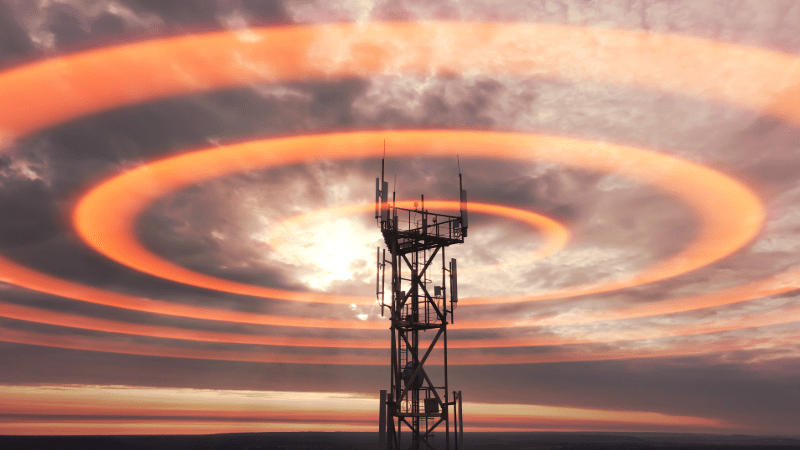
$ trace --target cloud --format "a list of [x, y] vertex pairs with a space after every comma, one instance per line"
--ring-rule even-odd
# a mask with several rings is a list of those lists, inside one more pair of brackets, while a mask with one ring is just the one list
[[[0, 161], [0, 253], [20, 263], [69, 280], [171, 303], [237, 311], [360, 321], [379, 319], [376, 306], [325, 305], [256, 299], [177, 284], [139, 273], [107, 259], [83, 245], [67, 224], [76, 198], [103, 179], [154, 160], [201, 148], [257, 138], [361, 129], [452, 128], [529, 132], [638, 146], [709, 166], [747, 183], [764, 201], [768, 211], [764, 228], [752, 243], [721, 261], [675, 278], [618, 291], [562, 300], [458, 308], [450, 340], [527, 338], [532, 342], [609, 335], [609, 342], [499, 349], [459, 349], [477, 355], [635, 353], [656, 348], [688, 353], [699, 346], [725, 343], [725, 351], [701, 356], [524, 365], [459, 366], [450, 380], [478, 403], [542, 403], [561, 407], [663, 412], [668, 415], [710, 417], [760, 430], [793, 430], [797, 407], [795, 366], [798, 356], [791, 324], [682, 336], [652, 337], [660, 332], [708, 327], [759, 314], [775, 314], [796, 307], [794, 291], [724, 306], [651, 317], [556, 326], [462, 329], [462, 323], [540, 318], [564, 321], [612, 308], [628, 308], [718, 291], [773, 275], [782, 288], [794, 286], [798, 242], [798, 130], [757, 112], [679, 94], [659, 92], [621, 83], [617, 86], [536, 78], [478, 76], [470, 73], [444, 76], [397, 76], [244, 86], [165, 99], [104, 112], [62, 124], [18, 142]], [[741, 2], [732, 10], [728, 2], [595, 2], [537, 1], [498, 2], [340, 1], [75, 1], [5, 2], [0, 8], [0, 56], [8, 68], [24, 59], [117, 42], [206, 29], [231, 29], [247, 37], [246, 27], [269, 23], [432, 19], [482, 21], [531, 21], [681, 34], [763, 47], [792, 54], [800, 52], [800, 7], [795, 1]], [[371, 202], [379, 160], [319, 161], [218, 178], [169, 195], [154, 204], [137, 220], [137, 234], [148, 248], [172, 262], [210, 275], [271, 287], [373, 296], [374, 252], [382, 239], [371, 217], [332, 217], [326, 222], [291, 228], [283, 244], [270, 241], [282, 223], [299, 214], [333, 206]], [[573, 238], [562, 251], [546, 259], [493, 270], [465, 271], [460, 279], [462, 297], [522, 294], [624, 277], [680, 251], [698, 233], [696, 213], [665, 192], [632, 179], [545, 163], [462, 158], [460, 164], [471, 201], [498, 203], [544, 214], [568, 226]], [[315, 391], [333, 384], [344, 392], [371, 394], [388, 384], [385, 367], [249, 363], [117, 354], [0, 343], [1, 383], [135, 384], [162, 387]], [[266, 336], [385, 339], [385, 331], [262, 326], [154, 315], [74, 301], [4, 285], [3, 302], [138, 324]], [[464, 269], [524, 258], [541, 243], [537, 230], [497, 217], [472, 213], [468, 243], [448, 251]], [[449, 158], [396, 158], [396, 143], [387, 142], [387, 174], [401, 198], [456, 199], [457, 164]], [[238, 345], [172, 341], [1, 319], [2, 329], [111, 342], [239, 351]], [[652, 339], [620, 342], [619, 338], [650, 331]], [[347, 349], [319, 352], [346, 357]], [[267, 349], [247, 346], [254, 354]]]

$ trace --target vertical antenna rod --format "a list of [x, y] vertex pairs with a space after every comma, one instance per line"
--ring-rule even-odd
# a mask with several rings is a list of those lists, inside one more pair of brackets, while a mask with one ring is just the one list
[[461, 232], [463, 237], [467, 237], [468, 221], [467, 198], [467, 192], [463, 189], [462, 176], [460, 165], [460, 160], [457, 154], [457, 159], [459, 174], [459, 181], [460, 203], [461, 225]]

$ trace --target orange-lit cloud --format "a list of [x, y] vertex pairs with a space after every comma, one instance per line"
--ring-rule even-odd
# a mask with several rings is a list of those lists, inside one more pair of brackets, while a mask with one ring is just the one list
[[[463, 71], [596, 81], [611, 84], [627, 84], [708, 98], [767, 112], [791, 123], [800, 124], [796, 107], [799, 92], [791, 87], [800, 70], [795, 57], [769, 51], [694, 38], [605, 29], [588, 30], [557, 25], [424, 23], [420, 24], [345, 24], [253, 30], [253, 39], [241, 40], [235, 34], [221, 33], [147, 41], [64, 56], [0, 73], [0, 95], [11, 105], [26, 104], [29, 108], [0, 108], [0, 136], [10, 141], [54, 124], [114, 107], [179, 94], [254, 82], [321, 79], [388, 74], [443, 74]], [[764, 215], [761, 203], [745, 186], [710, 169], [653, 152], [622, 146], [555, 137], [500, 133], [434, 131], [430, 132], [359, 133], [301, 137], [269, 141], [272, 150], [306, 144], [325, 149], [318, 154], [304, 153], [282, 159], [255, 142], [186, 155], [186, 171], [165, 172], [169, 159], [145, 168], [136, 193], [142, 197], [114, 206], [113, 217], [99, 216], [99, 211], [76, 212], [75, 221], [88, 240], [102, 239], [99, 218], [108, 219], [131, 240], [111, 242], [125, 258], [133, 258], [137, 269], [173, 279], [200, 275], [152, 257], [129, 233], [138, 213], [152, 201], [174, 189], [237, 170], [304, 161], [319, 157], [334, 158], [375, 156], [375, 143], [388, 135], [411, 147], [400, 154], [420, 153], [422, 139], [435, 154], [452, 154], [456, 145], [461, 155], [550, 160], [567, 166], [620, 174], [655, 185], [691, 206], [700, 217], [700, 231], [695, 241], [680, 253], [629, 279], [533, 296], [472, 300], [472, 304], [531, 300], [595, 293], [668, 278], [716, 261], [745, 245], [758, 232]], [[39, 273], [0, 257], [3, 281], [64, 297], [161, 314], [259, 324], [343, 328], [375, 328], [376, 323], [273, 316], [185, 306], [101, 290]], [[711, 294], [592, 314], [582, 321], [639, 317], [720, 305], [788, 291], [797, 283], [776, 286], [772, 279], [731, 289], [725, 294]], [[216, 289], [227, 286], [254, 296], [252, 288], [271, 298], [319, 302], [320, 297], [237, 284], [209, 277], [197, 284]], [[220, 166], [222, 152], [245, 151], [246, 159]], [[351, 297], [325, 296], [334, 303], [354, 303]], [[579, 60], [569, 57], [573, 48], [584, 49]], [[452, 49], [470, 49], [468, 59]], [[474, 139], [476, 144], [467, 152], [463, 144]], [[762, 322], [742, 320], [739, 326]], [[125, 84], [116, 76], [125, 73]]]
[[529, 296], [465, 299], [464, 304], [501, 303], [511, 301], [528, 301], [590, 294], [620, 289], [673, 277], [709, 264], [734, 252], [750, 241], [760, 229], [765, 214], [760, 200], [744, 185], [713, 170], [670, 156], [626, 146], [559, 137], [499, 132], [427, 130], [340, 133], [260, 140], [201, 150], [158, 161], [124, 173], [96, 187], [83, 197], [75, 209], [73, 224], [80, 236], [91, 246], [110, 258], [143, 272], [182, 283], [239, 294], [285, 300], [348, 304], [372, 304], [371, 298], [295, 292], [244, 284], [198, 273], [161, 258], [139, 243], [135, 231], [136, 219], [147, 206], [156, 200], [187, 185], [241, 171], [254, 170], [318, 159], [363, 158], [379, 156], [381, 148], [375, 144], [384, 138], [397, 147], [396, 156], [426, 155], [484, 157], [552, 162], [571, 167], [617, 174], [650, 183], [690, 205], [700, 216], [700, 228], [695, 238], [686, 248], [663, 261], [625, 279], [576, 287]]
[[[385, 342], [373, 339], [318, 338], [299, 336], [277, 336], [198, 330], [133, 323], [51, 311], [1, 302], [0, 317], [58, 326], [111, 333], [190, 341], [292, 347], [308, 347], [352, 349], [381, 349], [386, 347]], [[716, 333], [741, 329], [777, 325], [800, 321], [800, 306], [761, 313], [736, 316], [724, 319], [697, 320], [687, 324], [678, 324], [599, 332], [585, 332], [575, 336], [550, 335], [521, 338], [452, 339], [448, 345], [451, 349], [464, 349], [549, 346], [604, 343]], [[467, 322], [465, 329], [485, 328], [477, 322]], [[311, 364], [320, 362], [314, 358], [302, 360]], [[105, 351], [117, 351], [118, 347], [110, 346]], [[638, 353], [629, 353], [627, 357], [637, 357]], [[32, 341], [16, 341], [22, 343], [36, 343]], [[529, 361], [521, 359], [515, 362], [524, 363]]]
[[[121, 430], [136, 434], [153, 434], [172, 433], [201, 426], [204, 433], [229, 432], [233, 430], [252, 431], [373, 431], [377, 421], [378, 399], [371, 396], [343, 393], [251, 391], [151, 388], [123, 386], [0, 386], [0, 394], [4, 399], [6, 419], [0, 420], [0, 434], [122, 434]], [[538, 428], [589, 430], [608, 427], [640, 427], [651, 430], [665, 430], [675, 427], [724, 430], [734, 425], [713, 418], [671, 415], [655, 412], [579, 408], [543, 405], [495, 404], [464, 402], [463, 409], [470, 419], [465, 425], [466, 432], [489, 428], [506, 429], [530, 429], [533, 422]], [[92, 416], [91, 422], [80, 416]]]
[[[506, 206], [472, 202], [467, 205], [470, 212], [492, 215], [520, 222], [534, 229], [541, 235], [542, 243], [537, 250], [526, 257], [519, 260], [493, 264], [486, 267], [468, 267], [460, 270], [461, 273], [472, 273], [491, 268], [505, 268], [545, 258], [561, 250], [568, 242], [570, 234], [567, 228], [554, 220], [536, 213]], [[283, 221], [274, 227], [274, 232], [268, 240], [269, 245], [278, 251], [288, 246], [288, 234], [309, 223], [322, 223], [330, 217], [368, 212], [373, 210], [373, 205], [362, 204], [330, 208], [311, 212], [292, 217]], [[459, 211], [461, 204], [457, 202], [428, 200], [425, 206], [436, 211]], [[407, 201], [398, 201], [393, 204], [399, 208], [413, 208], [415, 202]]]
[[[0, 341], [72, 349], [138, 355], [230, 361], [306, 364], [357, 365], [384, 365], [386, 356], [383, 352], [353, 352], [360, 349], [373, 350], [382, 347], [361, 342], [351, 347], [349, 352], [344, 348], [334, 354], [327, 352], [307, 352], [298, 354], [291, 351], [291, 347], [315, 347], [319, 340], [301, 337], [288, 342], [280, 338], [263, 338], [234, 334], [208, 332], [202, 333], [173, 331], [142, 325], [129, 328], [126, 323], [116, 323], [120, 328], [118, 333], [179, 339], [162, 345], [98, 339], [81, 336], [56, 335], [0, 328]], [[655, 345], [645, 342], [652, 338], [701, 334], [703, 323], [693, 327], [675, 327], [671, 330], [637, 330], [618, 335], [600, 333], [578, 338], [551, 338], [472, 340], [453, 341], [449, 364], [459, 365], [516, 364], [613, 360], [694, 355], [730, 351], [790, 346], [797, 342], [798, 335], [780, 335], [763, 338], [731, 338], [697, 342], [688, 347], [680, 345]], [[187, 341], [260, 344], [275, 345], [286, 344], [288, 350], [273, 349], [257, 351], [217, 349], [187, 346]], [[562, 351], [542, 353], [493, 354], [483, 349], [505, 347], [533, 347], [537, 346], [562, 346]], [[579, 345], [606, 342], [628, 344], [618, 349], [607, 350], [585, 349]], [[115, 322], [86, 320], [83, 329], [104, 331]], [[53, 324], [60, 324], [71, 319], [56, 315]], [[431, 362], [440, 363], [438, 355], [432, 355]], [[764, 324], [786, 323], [775, 317], [772, 323]], [[647, 336], [648, 331], [652, 331], [654, 337]], [[49, 323], [46, 318], [41, 322]], [[319, 345], [324, 348], [330, 345]]]
[[[491, 74], [521, 74], [616, 83], [624, 73], [624, 79], [646, 87], [712, 97], [760, 110], [773, 98], [785, 98], [787, 75], [799, 69], [791, 57], [770, 51], [685, 37], [606, 29], [587, 31], [580, 28], [538, 24], [472, 24], [435, 22], [361, 25], [345, 24], [251, 30], [251, 39], [242, 40], [236, 33], [216, 33], [151, 41], [106, 48], [31, 64], [0, 73], [0, 91], [10, 104], [26, 104], [34, 106], [28, 111], [0, 110], [0, 129], [5, 139], [13, 139], [65, 120], [124, 104], [136, 103], [165, 96], [244, 83], [394, 73], [430, 73], [468, 70]], [[579, 61], [570, 59], [568, 50], [577, 46], [586, 50]], [[122, 90], [115, 75], [123, 72], [131, 87]], [[457, 49], [470, 49], [470, 58], [458, 57]], [[783, 115], [795, 113], [791, 109], [776, 107], [776, 113]], [[585, 55], [592, 55], [597, 60], [587, 65]], [[402, 44], [404, 52], [391, 50]], [[757, 77], [750, 76], [753, 69], [760, 72]], [[712, 229], [710, 238], [719, 238]]]
[[634, 86], [718, 100], [759, 111], [765, 110], [793, 123], [798, 123], [798, 111], [791, 107], [800, 92], [794, 90], [800, 71], [794, 56], [763, 49], [691, 37], [639, 31], [529, 23], [487, 23], [421, 22], [407, 23], [332, 24], [251, 29], [246, 40], [237, 33], [226, 32], [188, 35], [113, 46], [71, 55], [66, 55], [8, 70], [0, 75], [0, 95], [8, 105], [30, 105], [22, 111], [12, 107], [0, 109], [0, 128], [7, 139], [14, 139], [57, 123], [126, 104], [139, 103], [163, 97], [251, 83], [314, 80], [401, 74], [444, 75], [454, 73], [484, 73], [490, 75], [518, 75]]
[[276, 346], [350, 348], [381, 348], [385, 347], [384, 343], [376, 340], [273, 336], [185, 329], [173, 327], [139, 324], [67, 313], [49, 311], [42, 309], [2, 302], [0, 301], [0, 317], [58, 326], [113, 333], [120, 333], [140, 336], [208, 342], [217, 342]]

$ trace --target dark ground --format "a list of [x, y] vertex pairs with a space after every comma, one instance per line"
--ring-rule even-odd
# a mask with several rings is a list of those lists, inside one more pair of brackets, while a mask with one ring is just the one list
[[[27, 449], [47, 450], [56, 449], [70, 449], [93, 450], [98, 449], [135, 450], [200, 450], [269, 449], [292, 450], [306, 449], [315, 450], [372, 450], [377, 448], [377, 435], [372, 433], [310, 433], [265, 433], [176, 436], [0, 436], [0, 449], [6, 450]], [[464, 450], [581, 449], [617, 449], [628, 450], [651, 449], [722, 449], [733, 448], [738, 450], [751, 449], [800, 449], [800, 437], [765, 437], [761, 436], [641, 433], [473, 433], [465, 435]]]

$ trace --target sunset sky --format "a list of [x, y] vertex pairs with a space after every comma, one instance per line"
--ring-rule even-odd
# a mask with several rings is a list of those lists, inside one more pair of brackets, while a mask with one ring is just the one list
[[425, 197], [427, 209], [448, 214], [457, 212], [459, 164], [470, 200], [470, 233], [464, 244], [446, 249], [458, 261], [460, 301], [449, 335], [450, 388], [463, 392], [466, 431], [639, 431], [800, 435], [800, 3], [793, 1], [515, 0], [511, 1], [323, 0], [0, 0], [0, 434], [179, 434], [276, 431], [377, 431], [378, 391], [389, 387], [389, 324], [375, 301], [375, 248], [384, 242], [373, 216], [374, 187], [386, 141], [386, 175], [402, 203]]

